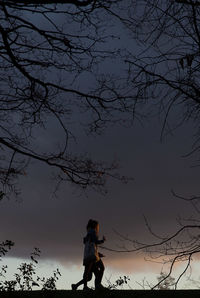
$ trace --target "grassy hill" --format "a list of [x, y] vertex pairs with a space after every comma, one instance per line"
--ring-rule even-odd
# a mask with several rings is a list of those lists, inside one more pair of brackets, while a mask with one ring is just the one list
[[149, 290], [114, 290], [105, 292], [96, 292], [98, 291], [91, 292], [77, 291], [59, 290], [57, 291], [28, 291], [20, 292], [22, 291], [10, 292], [0, 292], [0, 297], [5, 298], [88, 298], [105, 298], [123, 298], [121, 297], [130, 298], [186, 298], [200, 298], [200, 290], [175, 290], [177, 291], [169, 290], [164, 291], [156, 290], [153, 291]]

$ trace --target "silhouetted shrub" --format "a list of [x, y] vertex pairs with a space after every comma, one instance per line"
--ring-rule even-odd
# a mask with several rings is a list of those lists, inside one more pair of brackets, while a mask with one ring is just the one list
[[[36, 273], [36, 266], [38, 262], [37, 258], [39, 257], [41, 252], [38, 248], [34, 248], [34, 251], [30, 254], [31, 262], [27, 263], [25, 262], [21, 263], [17, 269], [17, 273], [14, 274], [14, 280], [6, 280], [6, 275], [8, 268], [7, 264], [1, 267], [0, 278], [1, 278], [0, 283], [0, 291], [13, 291], [17, 290], [26, 291], [31, 291], [34, 287], [38, 287], [43, 290], [56, 290], [56, 283], [61, 275], [60, 271], [57, 269], [53, 272], [53, 276], [47, 278], [43, 277], [39, 277]], [[8, 251], [15, 244], [12, 242], [7, 240], [7, 241], [0, 244], [0, 257], [5, 255]]]

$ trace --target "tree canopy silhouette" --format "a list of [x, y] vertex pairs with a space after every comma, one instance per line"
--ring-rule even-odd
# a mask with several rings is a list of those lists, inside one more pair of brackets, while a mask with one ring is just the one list
[[[131, 112], [132, 108], [131, 96], [117, 81], [117, 77], [112, 77], [99, 67], [100, 63], [109, 63], [118, 52], [114, 47], [104, 44], [116, 37], [105, 30], [109, 27], [107, 9], [114, 5], [118, 5], [118, 1], [32, 1], [9, 1], [0, 1], [0, 75], [1, 79], [0, 100], [0, 137], [1, 155], [0, 178], [2, 186], [2, 194], [12, 191], [16, 192], [14, 180], [25, 173], [26, 168], [30, 160], [36, 160], [57, 169], [57, 176], [59, 181], [68, 181], [83, 188], [92, 187], [100, 191], [104, 191], [106, 177], [110, 176], [123, 180], [119, 175], [115, 173], [116, 162], [107, 163], [93, 160], [83, 154], [75, 154], [70, 148], [70, 141], [77, 136], [70, 127], [70, 122], [74, 121], [78, 122], [80, 114], [84, 111], [88, 133], [99, 133], [111, 122], [122, 121], [123, 117], [118, 114], [123, 111]], [[50, 148], [41, 149], [37, 144], [37, 136], [39, 129], [46, 129], [51, 121], [56, 121], [62, 132], [62, 139], [57, 149], [50, 152]]]
[[[128, 65], [129, 84], [132, 84], [135, 95], [136, 102], [145, 101], [150, 101], [158, 107], [158, 114], [163, 116], [163, 122], [161, 138], [189, 120], [193, 120], [198, 125], [200, 106], [199, 79], [199, 58], [200, 30], [199, 26], [200, 14], [200, 7], [198, 1], [160, 1], [151, 0], [147, 1], [135, 1], [135, 9], [138, 13], [133, 12], [128, 18], [122, 21], [130, 31], [133, 37], [140, 42], [141, 50], [137, 56], [134, 52], [130, 52], [125, 61]], [[194, 146], [194, 150], [198, 147], [198, 137], [196, 137], [197, 142]]]
[[[163, 118], [161, 133], [161, 139], [187, 121], [193, 121], [194, 127], [194, 144], [189, 154], [199, 153], [199, 132], [200, 98], [200, 54], [199, 50], [200, 44], [200, 2], [191, 0], [176, 0], [172, 1], [152, 0], [146, 1], [132, 1], [128, 16], [115, 15], [116, 18], [122, 22], [134, 39], [138, 41], [140, 47], [140, 51], [128, 51], [124, 61], [127, 65], [127, 79], [128, 85], [132, 87], [135, 104], [135, 108], [140, 103], [149, 104], [156, 107], [159, 117]], [[123, 235], [119, 235], [127, 245], [121, 252], [130, 252], [145, 251], [149, 257], [170, 265], [168, 273], [160, 279], [158, 283], [153, 288], [159, 287], [172, 273], [177, 262], [183, 262], [184, 268], [182, 272], [173, 284], [176, 287], [181, 278], [190, 267], [195, 256], [199, 254], [200, 250], [199, 237], [199, 231], [200, 227], [199, 222], [199, 204], [200, 202], [199, 195], [189, 197], [185, 195], [180, 195], [172, 190], [172, 195], [176, 198], [190, 203], [195, 209], [196, 214], [189, 214], [188, 218], [179, 218], [179, 227], [173, 234], [165, 233], [161, 235], [157, 235], [151, 227], [151, 226], [146, 220], [146, 225], [151, 235], [155, 236], [155, 242], [149, 243], [142, 243]], [[199, 158], [196, 165], [199, 166]]]
[[[5, 0], [0, 2], [0, 74], [1, 78], [0, 103], [0, 128], [1, 160], [0, 179], [3, 186], [3, 193], [14, 189], [14, 179], [24, 174], [29, 160], [34, 159], [58, 169], [58, 181], [69, 181], [84, 188], [90, 186], [100, 190], [104, 189], [107, 175], [122, 179], [115, 171], [117, 166], [115, 162], [109, 164], [76, 154], [70, 149], [71, 139], [77, 136], [69, 124], [84, 112], [84, 122], [89, 133], [100, 133], [111, 123], [127, 123], [137, 117], [141, 119], [142, 113], [139, 105], [149, 103], [158, 107], [158, 114], [163, 116], [161, 138], [189, 119], [193, 119], [196, 124], [199, 116], [199, 44], [200, 40], [199, 23], [199, 1], [137, 1], [133, 0], [125, 1], [118, 0], [112, 1], [94, 0], [38, 1], [24, 0], [17, 1]], [[34, 142], [38, 129], [46, 129], [51, 121], [56, 121], [63, 131], [63, 136], [58, 149], [50, 152], [49, 148], [42, 151]], [[129, 47], [125, 48], [120, 39], [127, 32], [127, 40], [133, 39], [140, 44], [133, 49]], [[120, 64], [124, 72], [111, 71], [112, 65]], [[198, 137], [192, 151], [199, 150]], [[184, 107], [180, 113], [180, 106]]]

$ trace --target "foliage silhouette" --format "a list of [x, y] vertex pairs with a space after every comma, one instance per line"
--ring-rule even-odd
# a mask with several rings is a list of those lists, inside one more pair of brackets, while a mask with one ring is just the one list
[[[56, 283], [61, 275], [60, 271], [57, 269], [54, 271], [52, 276], [47, 278], [45, 277], [41, 277], [36, 274], [36, 266], [38, 262], [37, 258], [39, 257], [41, 252], [38, 248], [34, 248], [34, 251], [30, 254], [31, 262], [27, 263], [21, 263], [17, 269], [17, 273], [14, 274], [14, 279], [10, 280], [6, 280], [6, 275], [8, 268], [8, 266], [2, 266], [0, 274], [1, 279], [0, 282], [0, 291], [14, 291], [18, 290], [23, 291], [30, 291], [34, 289], [32, 288], [38, 287], [42, 290], [56, 290]], [[7, 247], [9, 243], [5, 242], [0, 245], [4, 248], [3, 252], [4, 251], [3, 255], [5, 255], [8, 250], [5, 247]], [[10, 246], [9, 246], [10, 249], [12, 247]], [[14, 245], [13, 243], [12, 246]]]

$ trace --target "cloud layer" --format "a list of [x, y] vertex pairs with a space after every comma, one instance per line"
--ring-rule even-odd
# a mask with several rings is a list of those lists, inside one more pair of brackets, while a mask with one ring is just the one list
[[[28, 257], [34, 246], [42, 250], [42, 259], [52, 259], [65, 264], [82, 264], [83, 245], [82, 240], [86, 232], [86, 225], [89, 218], [97, 219], [100, 223], [100, 237], [104, 234], [107, 238], [106, 246], [117, 249], [126, 246], [131, 249], [131, 243], [125, 243], [115, 231], [127, 237], [145, 242], [155, 241], [145, 225], [143, 214], [147, 217], [155, 233], [165, 236], [177, 230], [176, 215], [185, 216], [191, 212], [187, 204], [174, 199], [170, 192], [171, 187], [185, 195], [194, 194], [198, 188], [198, 179], [195, 170], [191, 171], [189, 161], [178, 159], [177, 155], [185, 140], [183, 136], [173, 140], [168, 144], [161, 145], [155, 138], [155, 133], [150, 126], [149, 131], [137, 130], [112, 130], [112, 136], [108, 133], [105, 137], [95, 140], [95, 144], [88, 149], [99, 157], [111, 159], [113, 157], [118, 156], [123, 167], [121, 171], [135, 178], [127, 186], [116, 181], [108, 182], [108, 195], [103, 197], [91, 191], [87, 197], [66, 184], [57, 194], [57, 198], [52, 196], [53, 188], [53, 182], [50, 178], [50, 169], [42, 166], [38, 163], [33, 164], [26, 176], [21, 182], [22, 190], [22, 201], [4, 200], [0, 202], [1, 240], [10, 239], [16, 243], [15, 248], [8, 254], [17, 257]], [[115, 270], [122, 268], [128, 272], [132, 270], [145, 270], [152, 266], [143, 261], [143, 257], [122, 255], [105, 251], [107, 256], [105, 262]], [[88, 147], [82, 144], [82, 149]]]

